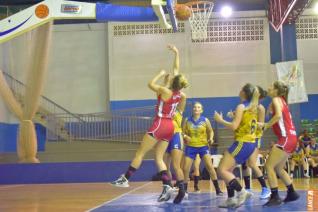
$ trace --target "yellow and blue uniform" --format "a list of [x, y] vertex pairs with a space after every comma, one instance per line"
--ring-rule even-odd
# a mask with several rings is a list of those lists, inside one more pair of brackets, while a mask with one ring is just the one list
[[183, 142], [181, 138], [182, 128], [182, 121], [183, 117], [179, 110], [176, 110], [176, 112], [173, 118], [174, 132], [174, 134], [172, 138], [169, 142], [169, 144], [167, 148], [166, 152], [170, 154], [172, 150], [177, 149], [182, 150], [183, 148]]
[[313, 145], [310, 145], [310, 155], [313, 156], [318, 156], [318, 144], [317, 143]]
[[312, 139], [311, 137], [307, 136], [301, 136], [300, 141], [301, 139], [301, 141], [305, 148], [306, 146], [307, 148], [308, 144], [309, 146]]
[[291, 157], [294, 161], [298, 162], [298, 163], [302, 161], [304, 157], [304, 153], [302, 148], [300, 147], [298, 147], [293, 153], [291, 156]]
[[[242, 120], [239, 126], [235, 131], [235, 142], [228, 148], [228, 152], [233, 156], [236, 162], [236, 163], [241, 164], [245, 162], [255, 150], [255, 144], [257, 125], [257, 111], [253, 111], [248, 109], [243, 112]], [[247, 102], [243, 102], [243, 103], [246, 109], [247, 108], [249, 104], [249, 102], [245, 101]]]
[[201, 158], [205, 155], [210, 153], [208, 143], [207, 127], [208, 121], [206, 117], [202, 116], [200, 116], [198, 120], [195, 121], [191, 116], [186, 122], [185, 132], [184, 133], [191, 138], [191, 140], [187, 145], [186, 149], [185, 150], [185, 156], [186, 156], [194, 160], [197, 154], [199, 154]]

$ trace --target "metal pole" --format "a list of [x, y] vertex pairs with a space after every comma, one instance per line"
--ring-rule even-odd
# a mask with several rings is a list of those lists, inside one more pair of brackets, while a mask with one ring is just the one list
[[282, 62], [286, 60], [285, 56], [284, 41], [283, 25], [282, 25], [280, 29], [281, 44], [281, 60]]

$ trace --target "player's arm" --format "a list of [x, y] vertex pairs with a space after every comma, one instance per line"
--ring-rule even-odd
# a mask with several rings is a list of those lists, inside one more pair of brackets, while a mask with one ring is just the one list
[[166, 74], [165, 70], [161, 70], [148, 84], [148, 87], [152, 90], [158, 94], [160, 94], [164, 92], [165, 87], [162, 86], [158, 84], [158, 80], [164, 76], [166, 75]]
[[235, 115], [235, 111], [234, 113], [232, 110], [228, 112], [227, 115], [228, 118], [233, 119]]
[[223, 114], [215, 111], [214, 116], [215, 121], [234, 131], [237, 129], [241, 122], [244, 110], [245, 110], [245, 108], [243, 104], [239, 104], [236, 109], [235, 111], [235, 115], [232, 121], [233, 122], [229, 122], [223, 119]]
[[186, 119], [183, 123], [182, 128], [182, 133], [183, 131], [182, 135], [183, 133], [183, 138], [186, 143], [189, 143], [191, 141], [191, 137], [189, 136], [188, 135], [187, 121], [189, 120]]
[[258, 122], [264, 123], [265, 121], [265, 119], [266, 111], [264, 106], [260, 104], [258, 107]]
[[174, 52], [175, 56], [173, 67], [173, 74], [174, 76], [179, 74], [180, 66], [179, 52], [176, 46], [169, 44], [168, 47], [168, 49]]
[[272, 110], [272, 103], [270, 103], [268, 107], [266, 112], [266, 116], [270, 116], [271, 115], [273, 111]]
[[206, 123], [207, 127], [206, 131], [207, 129], [207, 137], [209, 145], [212, 145], [214, 142], [214, 132], [211, 124], [209, 120], [206, 118]]
[[275, 115], [268, 121], [270, 122], [265, 123], [263, 126], [264, 130], [269, 128], [273, 126], [275, 123], [279, 121], [282, 116], [282, 106], [280, 98], [275, 97], [274, 99], [273, 97], [272, 104], [273, 108], [275, 112]]

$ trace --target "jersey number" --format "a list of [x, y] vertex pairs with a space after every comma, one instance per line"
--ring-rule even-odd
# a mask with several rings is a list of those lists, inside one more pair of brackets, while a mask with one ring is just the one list
[[173, 103], [171, 106], [171, 110], [169, 116], [171, 116], [171, 118], [174, 114], [178, 105], [178, 103]]
[[256, 131], [257, 127], [257, 123], [255, 119], [254, 118], [251, 122], [251, 134], [254, 134]]

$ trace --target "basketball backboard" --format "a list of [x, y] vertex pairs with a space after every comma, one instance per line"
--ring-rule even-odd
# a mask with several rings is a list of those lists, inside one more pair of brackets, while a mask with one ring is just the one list
[[271, 24], [275, 30], [275, 31], [279, 31], [283, 25], [283, 24], [288, 23], [292, 23], [296, 21], [299, 16], [303, 11], [309, 4], [312, 0], [269, 0], [269, 4], [268, 17]]
[[176, 32], [178, 31], [178, 24], [175, 14], [175, 8], [176, 0], [167, 0], [167, 9], [170, 19], [171, 24], [175, 33]]

